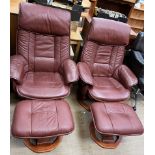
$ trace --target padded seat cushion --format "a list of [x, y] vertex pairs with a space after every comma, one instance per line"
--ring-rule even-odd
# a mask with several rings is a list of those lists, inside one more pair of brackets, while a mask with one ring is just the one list
[[130, 106], [125, 103], [121, 103], [117, 102], [115, 103], [109, 102], [105, 103], [98, 102], [91, 104], [91, 111], [93, 118], [94, 123], [96, 130], [102, 134], [107, 134], [126, 135], [138, 135], [143, 133], [143, 127], [139, 119], [134, 110]]
[[40, 99], [49, 98], [59, 98], [64, 97], [68, 95], [69, 95], [70, 91], [69, 87], [64, 85], [64, 83], [63, 79], [60, 74], [56, 72], [57, 73], [49, 72], [29, 72], [25, 74], [23, 82], [21, 85], [17, 85], [17, 90], [20, 95], [24, 97], [26, 97], [25, 96], [33, 99], [34, 98]]
[[93, 83], [94, 83], [93, 87], [89, 89], [89, 92], [92, 97], [96, 100], [100, 101], [104, 100], [105, 101], [119, 101], [124, 100], [129, 98], [130, 94], [129, 90], [124, 88], [121, 83], [120, 83], [116, 80], [114, 78], [108, 77], [94, 77]]
[[37, 137], [35, 138], [49, 137], [61, 135], [68, 134], [73, 131], [74, 127], [74, 125], [71, 111], [69, 106], [66, 101], [62, 100], [45, 101], [43, 100], [26, 100], [19, 103], [18, 103], [15, 109], [12, 126], [12, 135], [16, 137], [23, 138], [30, 138]]

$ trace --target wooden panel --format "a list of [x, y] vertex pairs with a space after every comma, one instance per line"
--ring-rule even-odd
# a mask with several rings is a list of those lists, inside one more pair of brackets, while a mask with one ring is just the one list
[[135, 0], [121, 0], [125, 2], [135, 3], [137, 1]]
[[10, 54], [13, 55], [15, 54], [16, 50], [16, 33], [18, 21], [18, 15], [16, 14], [10, 14]]
[[144, 25], [144, 21], [140, 20], [132, 19], [128, 19], [128, 24], [132, 27], [140, 29], [143, 29]]
[[19, 6], [20, 2], [26, 2], [28, 0], [10, 0], [10, 13], [17, 14], [19, 13]]
[[143, 32], [144, 30], [143, 29], [133, 28], [132, 28], [135, 33]]
[[130, 15], [130, 18], [133, 18], [139, 20], [144, 20], [144, 12], [136, 9], [133, 9]]

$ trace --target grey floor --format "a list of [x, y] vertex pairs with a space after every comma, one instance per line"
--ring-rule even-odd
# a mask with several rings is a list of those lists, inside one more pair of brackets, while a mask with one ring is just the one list
[[[61, 143], [56, 149], [51, 152], [45, 153], [40, 153], [43, 155], [143, 155], [144, 153], [144, 136], [136, 136], [124, 137], [119, 145], [116, 149], [104, 149], [100, 147], [95, 143], [94, 143], [90, 137], [89, 132], [89, 123], [91, 120], [91, 116], [89, 112], [88, 112], [77, 103], [76, 96], [74, 91], [68, 98], [67, 96], [67, 100], [70, 105], [73, 114], [75, 126], [75, 130], [69, 135], [63, 137], [63, 139]], [[26, 147], [25, 146], [22, 139], [17, 139], [11, 136], [10, 137], [11, 155], [33, 155], [37, 153], [34, 153]], [[138, 98], [137, 111], [136, 111], [143, 124], [144, 122], [144, 103], [143, 98], [144, 97], [140, 96]], [[20, 99], [17, 98], [14, 94], [15, 93], [11, 93], [11, 108], [10, 106], [11, 114], [11, 121], [12, 123], [12, 118], [15, 106]], [[129, 102], [130, 105], [133, 102]]]

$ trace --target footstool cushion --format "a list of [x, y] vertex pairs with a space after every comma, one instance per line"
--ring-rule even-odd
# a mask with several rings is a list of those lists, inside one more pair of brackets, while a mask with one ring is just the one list
[[67, 102], [63, 100], [54, 100], [50, 101], [40, 100], [24, 100], [17, 104], [14, 114], [12, 126], [12, 135], [19, 138], [33, 138], [37, 137], [37, 138], [57, 136], [61, 135], [68, 134], [73, 131], [74, 127], [73, 119], [71, 111], [69, 106]]
[[134, 110], [133, 110], [131, 106], [127, 105], [127, 103], [123, 103], [115, 102], [117, 103], [111, 102], [113, 103], [106, 102], [108, 103], [95, 102], [97, 103], [93, 103], [90, 108], [93, 118], [94, 125], [97, 131], [102, 134], [122, 135], [139, 135], [143, 133], [143, 126], [140, 121]]

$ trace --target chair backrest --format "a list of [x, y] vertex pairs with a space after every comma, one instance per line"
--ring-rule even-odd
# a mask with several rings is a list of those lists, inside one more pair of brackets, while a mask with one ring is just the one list
[[65, 59], [69, 58], [69, 54], [70, 50], [69, 46], [70, 40], [70, 12], [67, 11], [62, 9], [34, 4], [28, 3], [21, 3], [20, 6], [18, 26], [17, 47], [17, 54], [19, 54], [23, 56], [28, 62], [28, 70], [30, 71], [45, 72], [57, 72], [59, 69], [60, 65]]
[[133, 50], [142, 52], [143, 54], [144, 52], [144, 32], [139, 32], [134, 42], [133, 46]]
[[81, 57], [81, 61], [86, 62], [89, 66], [93, 75], [96, 76], [112, 76], [113, 72], [114, 72], [115, 68], [122, 64], [124, 57], [125, 46], [128, 44], [129, 40], [130, 28], [127, 24], [111, 20], [104, 19], [98, 18], [93, 18], [88, 35], [85, 43]]

